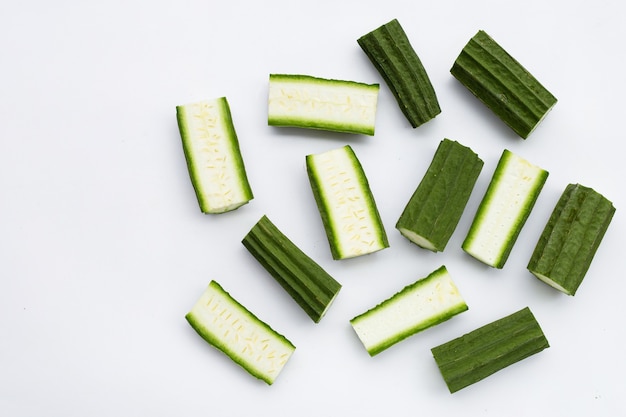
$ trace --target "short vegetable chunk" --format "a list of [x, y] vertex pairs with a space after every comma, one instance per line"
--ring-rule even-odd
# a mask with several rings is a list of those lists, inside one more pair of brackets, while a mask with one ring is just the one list
[[468, 233], [462, 245], [463, 250], [477, 259], [494, 268], [503, 268], [510, 253], [549, 175], [548, 171], [530, 163], [526, 160], [505, 149], [501, 156], [486, 192], [479, 206]]
[[396, 18], [359, 38], [357, 42], [381, 75], [390, 89], [403, 113], [413, 128], [417, 127], [436, 117], [441, 111], [435, 91], [422, 63], [410, 42], [404, 30]]
[[236, 209], [253, 199], [253, 194], [246, 173], [237, 136], [234, 127], [228, 102], [225, 97], [202, 101], [176, 107], [178, 124], [188, 169], [200, 208], [203, 213], [222, 213]]
[[368, 352], [370, 356], [374, 356], [395, 344], [418, 332], [441, 323], [468, 309], [466, 304], [444, 265], [427, 276], [407, 286], [390, 298], [364, 313], [353, 318], [350, 323]]
[[612, 203], [599, 193], [591, 188], [578, 184], [568, 184], [556, 205], [540, 237], [528, 264], [529, 271], [544, 282], [565, 293], [573, 296], [582, 282], [616, 210]]
[[320, 266], [290, 240], [264, 215], [252, 228], [241, 242], [258, 261], [292, 297], [316, 324], [320, 321], [340, 291], [341, 285]]
[[458, 80], [475, 96], [496, 114], [499, 118], [524, 139], [528, 137], [554, 106], [558, 100], [542, 84], [485, 32], [481, 30], [465, 45], [449, 72]]
[[280, 74], [270, 74], [269, 85], [268, 114], [268, 124], [272, 126], [285, 126], [328, 130], [358, 134], [375, 135], [375, 120], [379, 88], [379, 84], [368, 84], [356, 82], [321, 78], [304, 75]]
[[548, 341], [530, 309], [527, 307], [517, 312], [488, 324], [453, 340], [431, 349], [432, 353], [447, 386], [450, 392], [454, 393], [491, 375], [509, 366], [541, 351], [549, 347]]
[[330, 246], [332, 255], [335, 260], [344, 259], [372, 253], [389, 247], [387, 236], [365, 173], [356, 155], [350, 145], [317, 154], [306, 155], [306, 165], [311, 187], [321, 216]]
[[287, 339], [258, 318], [230, 295], [215, 281], [211, 281], [207, 288], [187, 315], [186, 319], [189, 323], [204, 340], [227, 355], [234, 361], [255, 377], [272, 385], [295, 350], [295, 346]]
[[429, 167], [417, 188], [411, 197], [396, 225], [401, 234], [414, 243], [421, 247], [435, 252], [444, 250], [459, 221], [483, 166], [483, 161], [469, 148], [449, 139], [443, 139], [437, 149]]

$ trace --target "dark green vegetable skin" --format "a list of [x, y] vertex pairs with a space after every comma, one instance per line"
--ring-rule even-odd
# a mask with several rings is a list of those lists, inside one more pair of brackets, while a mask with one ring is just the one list
[[405, 32], [396, 18], [361, 37], [357, 41], [372, 63], [379, 72], [395, 97], [401, 109], [413, 128], [415, 128], [436, 117], [441, 111], [434, 89], [421, 61], [412, 46]]
[[556, 283], [561, 291], [573, 296], [582, 282], [596, 252], [607, 230], [616, 210], [612, 202], [591, 188], [578, 184], [569, 184], [565, 189], [555, 207], [540, 237], [528, 264], [528, 270], [534, 274], [539, 274]]
[[467, 43], [454, 63], [450, 71], [453, 76], [457, 79], [521, 137], [526, 139], [556, 103], [557, 99], [531, 74], [485, 32], [481, 30]]
[[257, 260], [292, 297], [296, 301], [315, 323], [319, 322], [340, 290], [342, 286], [320, 266], [290, 240], [264, 215], [252, 228], [241, 242]]
[[456, 392], [487, 377], [508, 366], [520, 361], [549, 347], [548, 341], [530, 309], [527, 307], [517, 312], [488, 324], [458, 338], [431, 349], [434, 358], [451, 393]]
[[433, 251], [443, 251], [455, 229], [465, 208], [484, 163], [471, 149], [457, 142], [446, 138], [441, 141], [427, 171], [405, 208], [396, 225], [399, 230], [405, 229], [426, 239], [432, 244], [433, 249], [427, 248]]

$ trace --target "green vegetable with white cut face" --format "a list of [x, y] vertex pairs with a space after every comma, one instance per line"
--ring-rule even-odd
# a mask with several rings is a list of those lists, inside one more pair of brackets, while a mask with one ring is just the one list
[[429, 275], [407, 286], [399, 292], [376, 306], [350, 320], [351, 324], [370, 356], [374, 356], [412, 335], [428, 328], [439, 324], [469, 309], [444, 265]]
[[270, 74], [268, 106], [268, 124], [272, 126], [295, 127], [327, 130], [358, 134], [374, 135], [379, 85], [332, 79], [327, 79], [305, 75], [295, 74]]
[[389, 247], [388, 239], [371, 190], [363, 168], [351, 146], [345, 146], [317, 154], [306, 155], [306, 167], [311, 186], [327, 236], [333, 258], [337, 260], [369, 254]]
[[208, 343], [221, 351], [252, 375], [272, 385], [295, 350], [295, 346], [291, 342], [253, 314], [249, 310], [236, 300], [215, 281], [211, 281], [193, 307], [185, 317], [194, 330]]
[[462, 246], [463, 250], [475, 258], [486, 264], [495, 268], [503, 268], [520, 232], [529, 216], [540, 193], [549, 175], [548, 171], [534, 165], [510, 151], [505, 149], [502, 154]]
[[228, 102], [225, 97], [208, 100], [182, 105], [176, 107], [178, 124], [189, 173], [197, 198], [202, 213], [222, 213], [234, 210], [247, 203], [254, 198], [246, 173], [238, 139], [234, 127]]

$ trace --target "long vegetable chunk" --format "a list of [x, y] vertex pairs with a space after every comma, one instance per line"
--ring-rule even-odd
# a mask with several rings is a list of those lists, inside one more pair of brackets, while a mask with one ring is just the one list
[[491, 375], [507, 367], [549, 347], [548, 341], [530, 309], [527, 307], [517, 312], [488, 324], [462, 336], [436, 347], [431, 350], [437, 365], [450, 392], [454, 393]]
[[501, 156], [486, 192], [479, 206], [468, 233], [462, 245], [463, 250], [472, 256], [486, 264], [495, 268], [503, 268], [520, 232], [524, 225], [549, 175], [548, 171], [530, 163], [526, 160], [505, 149]]
[[241, 242], [267, 271], [292, 297], [316, 324], [320, 321], [338, 294], [341, 288], [340, 284], [290, 240], [264, 215], [251, 229]]
[[421, 247], [435, 252], [444, 250], [459, 221], [483, 166], [483, 161], [469, 148], [449, 139], [443, 139], [440, 143], [426, 173], [407, 204], [396, 225], [401, 234], [414, 243]]
[[395, 98], [401, 110], [413, 128], [417, 127], [436, 117], [441, 111], [435, 91], [422, 63], [397, 19], [396, 18], [359, 38], [357, 42], [385, 81]]
[[287, 339], [258, 318], [230, 295], [215, 281], [211, 281], [194, 306], [185, 317], [188, 322], [204, 340], [227, 355], [234, 361], [255, 377], [264, 381], [271, 386], [274, 382], [294, 351], [296, 347]]
[[237, 136], [234, 127], [228, 102], [225, 97], [202, 101], [176, 107], [177, 119], [188, 169], [201, 211], [205, 213], [222, 213], [236, 209], [253, 199], [253, 194], [247, 178]]
[[418, 332], [443, 322], [468, 309], [466, 304], [444, 265], [427, 276], [407, 286], [390, 298], [362, 314], [357, 316], [350, 320], [351, 324], [370, 356], [374, 356], [395, 344]]
[[481, 30], [467, 43], [454, 63], [450, 71], [452, 75], [522, 138], [526, 139], [544, 118], [557, 102], [556, 98], [532, 75], [515, 59], [498, 44], [485, 32]]
[[616, 210], [612, 203], [599, 193], [591, 188], [578, 184], [568, 184], [556, 205], [540, 237], [528, 264], [529, 271], [544, 282], [565, 293], [573, 296], [582, 282]]
[[329, 243], [333, 259], [338, 260], [372, 253], [389, 247], [387, 236], [364, 171], [356, 155], [350, 145], [317, 154], [306, 155], [306, 165], [311, 187], [319, 210]]
[[375, 131], [375, 120], [379, 88], [379, 84], [366, 84], [357, 82], [319, 78], [306, 75], [278, 74], [270, 74], [269, 85], [268, 112], [268, 124], [272, 126], [284, 126], [319, 129], [359, 134], [374, 135]]

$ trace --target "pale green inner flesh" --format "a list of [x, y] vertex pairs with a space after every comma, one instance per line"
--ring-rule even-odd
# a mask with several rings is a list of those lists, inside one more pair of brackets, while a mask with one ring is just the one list
[[422, 285], [418, 285], [407, 291], [402, 291], [373, 309], [351, 321], [352, 326], [368, 352], [374, 352], [380, 350], [381, 346], [389, 346], [409, 335], [462, 311], [466, 304], [447, 270], [443, 270], [433, 279], [426, 279]]
[[432, 244], [433, 243], [422, 236], [408, 229], [404, 228], [399, 228], [400, 233], [416, 244], [421, 247], [428, 249], [432, 251], [436, 251], [438, 249]]
[[220, 99], [213, 99], [181, 106], [184, 110], [187, 133], [185, 144], [189, 148], [192, 161], [192, 174], [203, 205], [203, 211], [210, 213], [219, 213], [232, 210], [248, 202], [250, 198], [245, 189], [241, 186], [240, 167], [232, 154], [233, 150], [230, 135], [229, 126], [226, 126], [221, 110]]
[[571, 295], [571, 291], [568, 290], [563, 287], [548, 277], [542, 274], [535, 272], [531, 271], [531, 273], [544, 282], [558, 290], [564, 293], [569, 294]]
[[265, 380], [274, 381], [289, 359], [295, 348], [278, 335], [268, 326], [259, 320], [240, 305], [235, 303], [219, 288], [210, 284], [189, 313], [195, 324], [201, 328], [195, 328], [206, 340], [218, 347], [246, 369], [254, 370], [254, 374], [262, 375]]
[[323, 80], [307, 82], [305, 81], [293, 82], [278, 80], [272, 80], [269, 87], [269, 118], [278, 122], [292, 122], [296, 125], [301, 125], [305, 127], [335, 127], [350, 126], [365, 127], [373, 131], [375, 124], [375, 119], [378, 94], [378, 88], [350, 83], [344, 83], [334, 82], [328, 86]]
[[489, 191], [488, 199], [482, 204], [470, 231], [470, 235], [463, 245], [463, 249], [472, 256], [488, 265], [494, 266], [499, 263], [516, 231], [521, 225], [525, 213], [529, 208], [529, 202], [533, 197], [536, 188], [540, 185], [542, 176], [546, 172], [539, 167], [512, 153], [508, 152], [505, 168], [495, 180], [494, 188]]
[[374, 203], [369, 196], [369, 191], [359, 179], [363, 174], [344, 147], [333, 150], [312, 156], [315, 173], [319, 180], [321, 194], [328, 213], [328, 220], [333, 231], [334, 245], [340, 254], [341, 258], [349, 258], [374, 252], [385, 248], [384, 242], [380, 239], [382, 226], [378, 222], [378, 217], [371, 207]]

